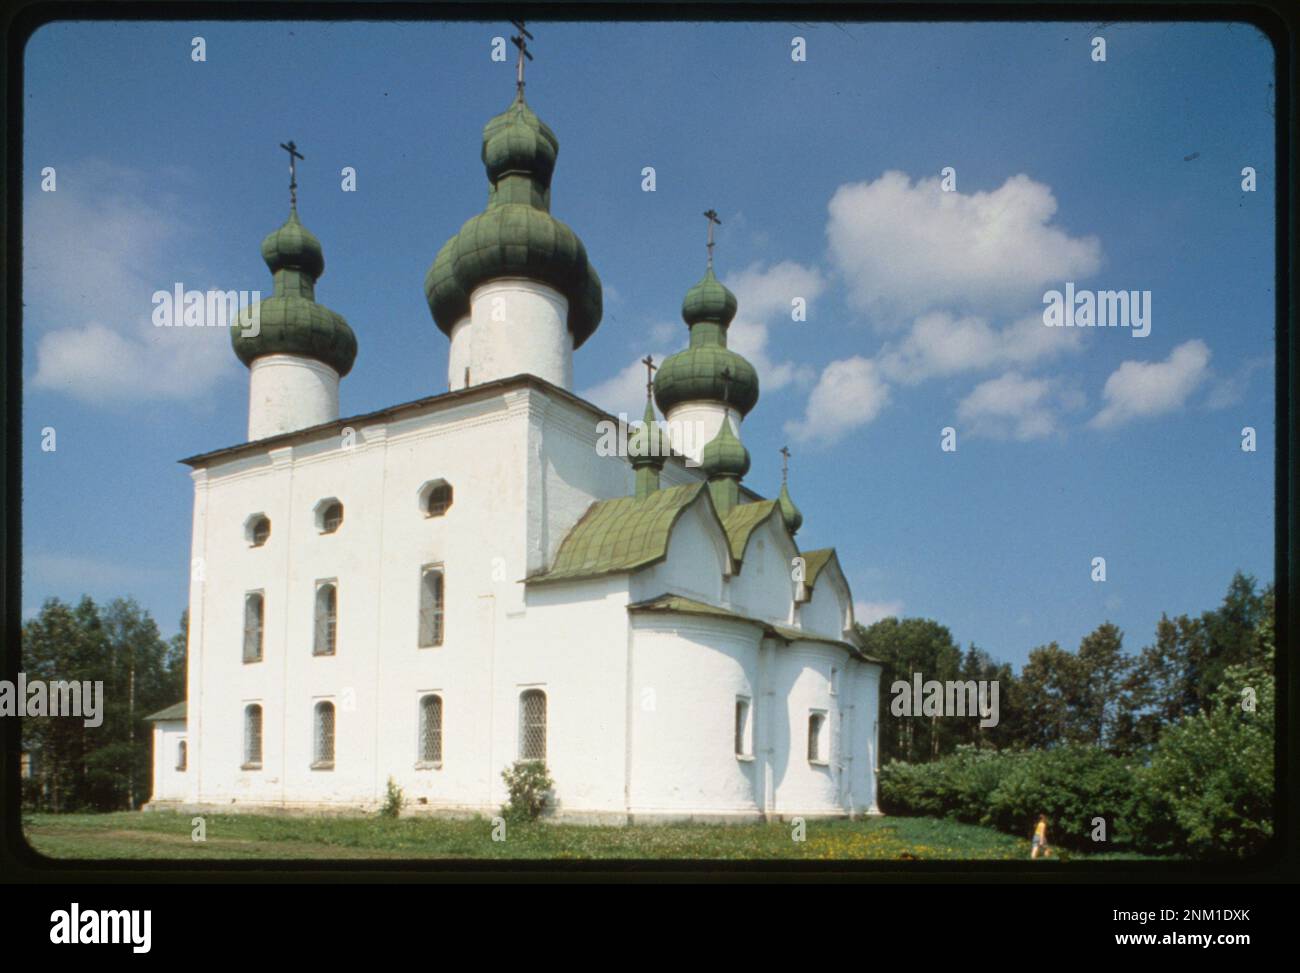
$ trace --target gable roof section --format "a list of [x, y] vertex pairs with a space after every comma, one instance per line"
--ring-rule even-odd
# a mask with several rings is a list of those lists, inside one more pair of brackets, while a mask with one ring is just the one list
[[179, 702], [145, 717], [145, 721], [187, 720], [187, 701], [183, 700]]
[[544, 583], [592, 578], [609, 574], [631, 572], [658, 562], [666, 557], [673, 527], [684, 511], [703, 493], [712, 511], [706, 483], [701, 482], [657, 490], [642, 499], [630, 496], [594, 502], [561, 543], [552, 567], [527, 579], [529, 583]]
[[805, 564], [804, 583], [807, 588], [812, 589], [815, 585], [817, 578], [825, 567], [833, 558], [837, 560], [837, 556], [834, 548], [826, 548], [811, 551], [801, 552]]
[[670, 613], [703, 616], [750, 623], [762, 628], [766, 636], [777, 638], [789, 643], [797, 641], [806, 641], [832, 645], [840, 648], [859, 660], [871, 662], [880, 661], [867, 655], [849, 642], [820, 635], [789, 626], [776, 624], [677, 595], [665, 594], [658, 597], [629, 605], [627, 610], [631, 613]]
[[729, 511], [723, 522], [733, 559], [738, 562], [742, 561], [750, 537], [756, 528], [775, 512], [779, 513], [779, 502], [774, 500], [738, 504]]

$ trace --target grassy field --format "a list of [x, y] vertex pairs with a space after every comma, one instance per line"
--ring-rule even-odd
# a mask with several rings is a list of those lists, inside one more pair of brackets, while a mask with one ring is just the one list
[[[1028, 858], [1028, 842], [989, 829], [930, 818], [877, 818], [854, 821], [808, 822], [805, 841], [792, 840], [792, 825], [782, 823], [735, 825], [684, 824], [601, 827], [540, 823], [509, 826], [506, 841], [492, 841], [493, 827], [488, 819], [468, 820], [214, 815], [206, 815], [206, 841], [192, 841], [189, 814], [124, 812], [106, 814], [26, 815], [23, 829], [32, 848], [57, 859], [196, 860], [231, 859], [474, 859], [709, 859], [870, 860], [1002, 860]], [[1131, 857], [1072, 853], [1071, 859]]]

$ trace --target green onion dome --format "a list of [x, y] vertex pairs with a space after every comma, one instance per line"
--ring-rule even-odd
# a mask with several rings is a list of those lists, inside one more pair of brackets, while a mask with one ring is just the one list
[[778, 504], [785, 524], [791, 535], [796, 534], [803, 523], [802, 515], [790, 496], [787, 486], [783, 482], [778, 499]]
[[704, 277], [688, 291], [684, 298], [681, 313], [684, 320], [689, 326], [701, 322], [715, 322], [725, 329], [734, 318], [737, 310], [737, 301], [735, 295], [716, 278], [710, 266]]
[[485, 211], [467, 221], [439, 252], [425, 279], [425, 294], [438, 329], [449, 335], [453, 326], [470, 313], [470, 296], [476, 287], [497, 278], [522, 277], [549, 285], [566, 297], [569, 306], [568, 323], [576, 349], [598, 328], [603, 311], [601, 283], [577, 234], [550, 214], [550, 187], [559, 145], [553, 131], [536, 117], [520, 94], [507, 110], [489, 121], [483, 132], [482, 160], [490, 182], [489, 201]]
[[729, 476], [738, 479], [743, 478], [750, 468], [750, 454], [732, 430], [730, 421], [724, 420], [721, 425], [717, 434], [703, 449], [700, 459], [700, 467], [709, 479]]
[[[357, 354], [357, 340], [344, 317], [315, 301], [314, 285], [324, 271], [323, 252], [319, 240], [299, 222], [296, 208], [292, 208], [285, 224], [267, 236], [261, 246], [262, 256], [273, 276], [274, 289], [271, 297], [241, 312], [231, 326], [232, 345], [237, 356], [248, 367], [259, 357], [272, 354], [289, 354], [315, 359], [327, 365], [343, 376], [351, 370]], [[256, 335], [244, 333], [253, 330], [251, 316], [255, 310], [258, 318]]]

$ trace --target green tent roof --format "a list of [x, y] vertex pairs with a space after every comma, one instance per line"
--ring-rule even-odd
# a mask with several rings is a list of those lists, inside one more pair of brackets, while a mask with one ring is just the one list
[[695, 483], [657, 490], [642, 499], [631, 496], [594, 502], [563, 540], [551, 569], [528, 578], [531, 583], [585, 579], [613, 573], [628, 572], [654, 564], [666, 556], [672, 529], [681, 513], [702, 493], [707, 494], [706, 483]]
[[747, 623], [761, 627], [766, 635], [791, 643], [797, 641], [810, 641], [840, 647], [854, 657], [865, 661], [876, 662], [880, 661], [863, 653], [849, 642], [820, 635], [789, 626], [776, 624], [747, 616], [723, 608], [676, 595], [665, 594], [655, 598], [629, 605], [627, 611], [635, 613], [659, 612], [697, 615]]
[[146, 721], [187, 720], [187, 701], [183, 700], [164, 709], [145, 717]]

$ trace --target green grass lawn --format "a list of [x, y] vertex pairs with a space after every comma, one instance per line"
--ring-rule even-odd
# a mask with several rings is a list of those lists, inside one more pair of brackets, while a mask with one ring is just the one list
[[[795, 841], [788, 823], [731, 825], [686, 824], [603, 827], [542, 823], [510, 825], [505, 841], [494, 841], [491, 821], [420, 818], [262, 816], [249, 814], [205, 816], [206, 841], [192, 841], [190, 814], [122, 812], [105, 814], [28, 814], [23, 822], [29, 844], [41, 854], [58, 859], [202, 860], [221, 859], [761, 859], [824, 860], [1003, 860], [1028, 858], [1029, 842], [985, 828], [930, 818], [883, 818], [807, 822], [805, 841]], [[1138, 857], [1071, 853], [1071, 859]]]

